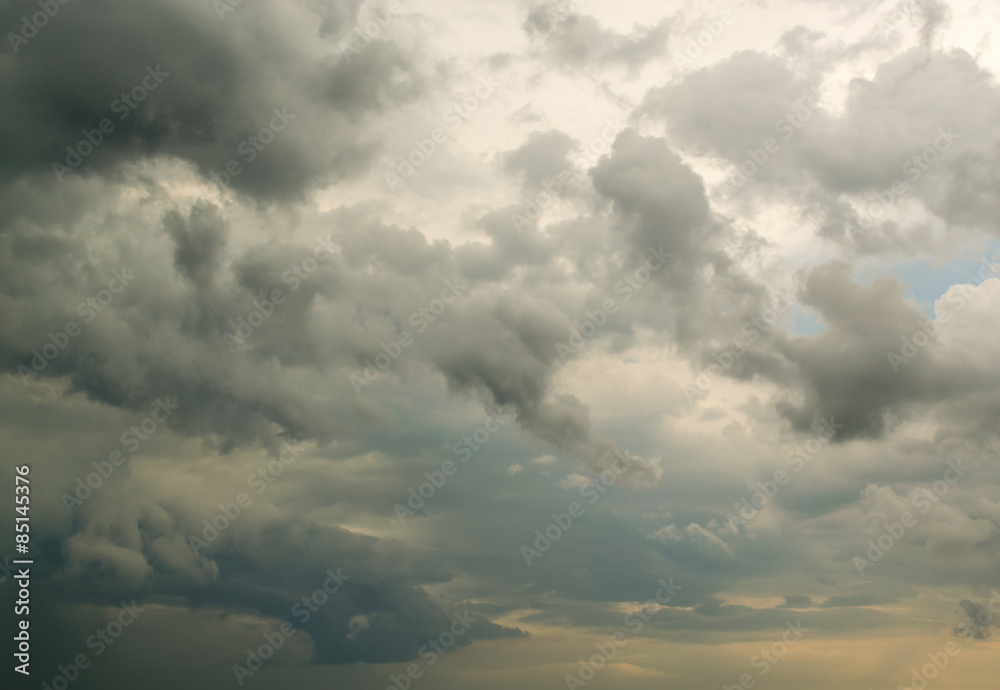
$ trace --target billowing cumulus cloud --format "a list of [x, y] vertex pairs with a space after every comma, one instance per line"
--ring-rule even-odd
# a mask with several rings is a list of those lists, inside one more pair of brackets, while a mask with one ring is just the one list
[[[875, 9], [863, 3], [492, 3], [463, 7], [419, 1], [5, 3], [0, 17], [0, 441], [10, 488], [18, 467], [30, 466], [31, 682], [75, 687], [487, 687], [575, 685], [599, 674], [602, 687], [728, 686], [766, 674], [775, 688], [897, 687], [942, 653], [955, 684], [980, 688], [992, 645], [1000, 507], [997, 491], [1000, 259], [996, 227], [1000, 96], [988, 30], [1000, 16], [983, 3], [919, 0]], [[0, 552], [5, 607], [21, 596], [11, 543]], [[9, 490], [0, 501], [12, 523], [18, 494]]]

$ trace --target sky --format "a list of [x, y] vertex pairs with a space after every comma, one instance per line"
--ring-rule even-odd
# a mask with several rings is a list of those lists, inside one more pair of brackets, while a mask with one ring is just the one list
[[992, 46], [1000, 5], [980, 0], [837, 1], [381, 0], [6, 0], [0, 8], [0, 485], [4, 688], [244, 688], [503, 689], [979, 690], [996, 684], [994, 617], [1000, 610], [1000, 345], [996, 339], [1000, 289], [1000, 56]]

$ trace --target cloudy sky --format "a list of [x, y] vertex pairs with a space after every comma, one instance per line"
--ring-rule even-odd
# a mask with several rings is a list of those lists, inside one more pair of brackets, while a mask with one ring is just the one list
[[[1000, 573], [1000, 386], [1000, 97], [999, 6], [985, 0], [687, 0], [479, 0], [7, 0], [0, 2], [0, 439], [3, 456], [4, 672], [35, 688], [506, 688], [916, 690], [976, 690], [996, 684]], [[15, 615], [15, 473], [30, 467], [30, 615]], [[11, 636], [30, 618], [30, 678], [13, 672]]]

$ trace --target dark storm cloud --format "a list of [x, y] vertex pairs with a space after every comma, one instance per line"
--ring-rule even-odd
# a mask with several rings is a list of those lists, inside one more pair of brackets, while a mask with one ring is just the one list
[[849, 264], [835, 262], [815, 268], [808, 276], [801, 297], [803, 304], [814, 307], [829, 329], [817, 335], [793, 337], [781, 334], [773, 346], [792, 366], [804, 385], [805, 399], [801, 406], [781, 400], [777, 407], [791, 422], [795, 429], [805, 432], [821, 419], [831, 419], [845, 427], [833, 438], [836, 443], [855, 438], [879, 438], [895, 420], [902, 419], [912, 406], [953, 400], [981, 387], [981, 381], [973, 369], [945, 360], [926, 362], [921, 367], [893, 369], [887, 355], [900, 349], [904, 339], [919, 331], [928, 318], [915, 304], [905, 301], [903, 285], [891, 278], [880, 277], [868, 286], [854, 282]]
[[959, 603], [965, 616], [965, 621], [954, 629], [954, 633], [968, 638], [980, 640], [989, 639], [992, 635], [990, 629], [992, 625], [993, 613], [984, 606], [964, 598]]
[[[127, 258], [138, 277], [102, 319], [90, 324], [71, 348], [47, 366], [40, 376], [69, 376], [74, 389], [106, 403], [138, 410], [167, 394], [182, 401], [172, 425], [193, 434], [216, 433], [224, 450], [250, 441], [273, 443], [270, 423], [294, 438], [332, 439], [339, 425], [283, 383], [278, 372], [258, 364], [275, 356], [320, 366], [360, 366], [405, 328], [412, 328], [411, 315], [439, 295], [446, 279], [455, 279], [455, 252], [446, 242], [428, 242], [418, 230], [392, 228], [348, 212], [333, 216], [333, 237], [342, 249], [301, 280], [291, 274], [308, 257], [312, 247], [268, 243], [247, 248], [224, 265], [220, 258], [226, 222], [213, 207], [202, 205], [187, 214], [169, 211], [146, 236], [167, 235], [181, 279], [149, 253], [132, 247], [120, 236], [116, 255]], [[570, 320], [548, 303], [520, 292], [507, 297], [485, 293], [462, 300], [412, 350], [441, 370], [452, 389], [485, 394], [484, 402], [517, 406], [521, 423], [532, 433], [574, 455], [590, 468], [605, 469], [613, 458], [615, 444], [592, 433], [586, 407], [570, 396], [552, 397], [548, 383], [558, 364], [556, 343], [569, 340]], [[98, 289], [104, 272], [117, 265], [113, 257], [103, 266], [90, 267], [88, 280], [74, 279], [57, 268], [77, 244], [63, 233], [52, 233], [54, 243], [12, 290], [31, 290], [42, 309], [26, 312], [16, 341], [6, 341], [10, 367], [30, 366], [32, 348], [46, 341], [46, 328], [73, 315], [66, 296], [54, 297], [51, 286], [39, 281], [46, 272], [60, 273], [65, 294], [87, 295]], [[234, 354], [226, 350], [240, 319], [244, 320], [277, 289], [284, 290], [288, 302], [276, 306], [264, 325], [253, 330]], [[9, 262], [37, 241], [20, 232], [1, 250]], [[515, 264], [523, 252], [547, 252], [543, 247], [508, 245]], [[321, 306], [331, 311], [327, 321], [312, 326], [309, 315]], [[639, 459], [636, 470], [650, 480], [653, 472]], [[213, 249], [193, 256], [194, 245]]]
[[[160, 232], [171, 239], [173, 259], [185, 278], [178, 277], [173, 266], [132, 246], [125, 236], [109, 230], [106, 255], [89, 264], [78, 259], [87, 254], [77, 233], [53, 229], [39, 235], [18, 229], [0, 249], [0, 264], [21, 269], [7, 271], [6, 299], [16, 308], [17, 319], [9, 322], [0, 349], [8, 369], [28, 381], [40, 378], [67, 376], [73, 391], [83, 392], [92, 399], [134, 411], [145, 411], [159, 398], [170, 397], [181, 402], [169, 425], [192, 434], [215, 433], [223, 450], [248, 442], [273, 443], [275, 422], [293, 437], [332, 438], [333, 424], [271, 373], [229, 355], [222, 337], [255, 308], [250, 290], [211, 286], [213, 274], [218, 280], [226, 223], [211, 206], [193, 209], [187, 217], [172, 211], [158, 225], [145, 231], [147, 241]], [[51, 339], [48, 334], [63, 331], [71, 321], [79, 328], [79, 335], [64, 338], [65, 349], [50, 361], [34, 356]], [[106, 306], [88, 307], [85, 301], [109, 293], [107, 287], [116, 272], [134, 278], [125, 285], [111, 283], [118, 292]], [[129, 231], [133, 237], [142, 235], [134, 224]], [[196, 245], [212, 251], [192, 251]]]
[[[663, 141], [626, 131], [591, 174], [595, 191], [614, 205], [614, 231], [635, 258], [650, 247], [662, 247], [671, 255], [669, 267], [656, 277], [674, 314], [649, 324], [697, 346], [728, 329], [711, 315], [725, 301], [742, 317], [763, 298], [764, 290], [740, 275], [722, 246], [732, 233], [711, 213], [702, 181]], [[389, 309], [400, 322], [421, 302], [385, 298], [403, 275], [415, 279], [425, 302], [433, 297], [432, 282], [461, 266], [474, 279], [496, 279], [518, 266], [544, 263], [553, 247], [538, 235], [512, 232], [499, 211], [480, 221], [494, 242], [490, 248], [468, 245], [455, 252], [443, 243], [428, 244], [420, 232], [368, 224], [367, 233], [339, 233], [347, 263], [381, 272], [373, 279], [349, 271], [336, 260], [314, 276], [294, 302], [275, 315], [272, 327], [256, 334], [247, 349], [251, 357], [284, 353], [317, 364], [361, 360], [375, 352], [386, 330], [340, 329], [339, 353], [322, 353], [316, 335], [302, 331], [318, 299], [346, 308], [332, 286], [346, 282], [371, 314]], [[461, 307], [416, 349], [439, 368], [453, 389], [482, 392], [494, 403], [516, 405], [526, 429], [599, 469], [615, 446], [592, 435], [584, 406], [571, 396], [551, 397], [547, 386], [556, 365], [554, 345], [567, 337], [570, 320], [543, 303], [517, 295], [501, 299], [476, 297], [474, 309]], [[859, 322], [860, 308], [845, 314], [835, 299], [849, 289], [843, 277], [827, 290], [820, 272], [806, 297], [834, 326], [828, 334], [775, 347], [792, 362], [785, 369], [751, 355], [733, 372], [745, 377], [747, 368], [786, 382], [794, 372], [802, 376], [807, 395], [804, 407], [781, 406], [798, 429], [806, 430], [817, 417], [832, 414], [847, 425], [846, 437], [880, 434], [886, 413], [899, 411], [906, 401], [930, 396], [935, 378], [891, 377], [883, 363], [884, 348], [917, 322], [919, 314], [883, 298], [881, 303], [900, 318], [873, 317], [871, 325]], [[778, 60], [743, 52], [716, 67], [696, 73], [662, 97], [682, 139], [733, 159], [771, 130], [775, 117], [804, 94], [808, 83], [795, 78]], [[71, 375], [76, 386], [101, 400], [135, 407], [168, 391], [199, 402], [226, 391], [227, 403], [215, 403], [209, 416], [197, 402], [177, 418], [195, 431], [219, 427], [233, 440], [264, 435], [256, 420], [272, 420], [296, 435], [329, 438], [333, 429], [275, 385], [262, 386], [275, 398], [252, 413], [229, 382], [244, 360], [224, 360], [208, 380], [178, 380], [169, 363], [150, 362], [138, 346], [136, 363], [151, 384], [149, 396], [128, 390], [123, 372], [113, 371], [96, 344], [89, 356], [61, 358], [47, 373]], [[157, 319], [172, 311], [180, 328], [197, 336], [191, 344], [205, 356], [236, 319], [281, 284], [281, 275], [306, 254], [267, 246], [254, 249], [233, 262], [233, 283], [205, 291], [220, 267], [223, 236], [222, 221], [198, 210], [187, 220], [173, 211], [163, 225], [173, 240], [175, 265], [204, 295], [187, 307], [160, 303]], [[505, 158], [507, 170], [532, 182], [564, 165], [571, 143], [563, 134], [537, 134]], [[360, 81], [333, 88], [329, 95], [366, 110], [413, 93], [385, 91], [341, 62], [333, 71], [333, 81], [350, 76]], [[852, 377], [829, 367], [833, 352], [844, 352], [844, 343], [833, 340], [843, 334], [855, 353], [866, 360]], [[695, 125], [707, 111], [719, 116], [739, 110], [739, 122]], [[10, 247], [15, 253], [46, 251], [37, 242], [18, 236]], [[237, 90], [239, 73], [214, 65], [212, 73], [231, 79], [224, 93]], [[370, 45], [364, 53], [373, 64], [386, 57], [389, 45]], [[151, 313], [129, 319], [138, 333]], [[23, 363], [30, 348], [24, 347], [12, 360]], [[246, 385], [246, 396], [259, 395], [260, 387]], [[702, 94], [714, 94], [728, 101], [704, 101]], [[480, 333], [482, 338], [456, 338], [458, 333]], [[179, 31], [195, 31], [175, 18]], [[65, 240], [52, 234], [52, 249]], [[96, 332], [80, 341], [91, 344]], [[391, 59], [385, 69], [399, 68]]]
[[[402, 31], [428, 18], [416, 11], [396, 19], [401, 34], [377, 38], [346, 59], [339, 44], [362, 18], [360, 2], [243, 3], [220, 20], [207, 0], [129, 4], [117, 0], [63, 5], [57, 18], [18, 52], [0, 51], [0, 432], [15, 452], [39, 459], [39, 585], [62, 609], [38, 608], [37, 626], [56, 631], [93, 617], [80, 610], [133, 596], [150, 605], [157, 638], [131, 649], [176, 648], [212, 636], [194, 663], [203, 685], [216, 684], [244, 656], [244, 637], [289, 619], [309, 636], [254, 682], [316, 683], [315, 666], [407, 662], [465, 608], [479, 620], [458, 644], [524, 636], [491, 617], [569, 628], [621, 625], [621, 604], [647, 600], [661, 577], [684, 586], [645, 632], [686, 642], [756, 638], [815, 608], [804, 621], [818, 630], [840, 633], [900, 624], [902, 608], [923, 593], [910, 584], [983, 584], [998, 512], [979, 487], [959, 490], [873, 574], [871, 583], [843, 585], [849, 546], [879, 512], [858, 508], [858, 494], [896, 497], [896, 485], [935, 475], [940, 455], [967, 442], [987, 458], [996, 439], [996, 370], [984, 306], [951, 335], [933, 338], [915, 361], [895, 372], [887, 357], [928, 318], [895, 278], [860, 282], [853, 264], [832, 258], [866, 253], [926, 254], [940, 236], [996, 230], [1000, 95], [991, 72], [962, 50], [933, 50], [947, 17], [943, 3], [924, 2], [920, 47], [886, 57], [871, 41], [842, 50], [824, 39], [825, 27], [792, 29], [775, 55], [746, 50], [666, 82], [629, 83], [633, 125], [584, 167], [577, 139], [550, 124], [551, 100], [574, 122], [576, 91], [498, 95], [511, 115], [464, 156], [495, 177], [470, 181], [448, 156], [435, 161], [468, 186], [385, 199], [365, 179], [390, 124], [435, 109], [434, 94], [457, 63], [473, 62], [545, 88], [561, 88], [545, 74], [554, 65], [598, 86], [607, 68], [632, 77], [665, 53], [673, 19], [656, 18], [623, 34], [565, 4], [534, 7], [521, 26], [531, 43], [524, 59], [488, 42], [516, 35], [524, 10], [487, 41], [487, 57], [434, 52], [481, 41], [451, 33], [463, 17], [425, 44]], [[769, 455], [793, 434], [808, 434], [822, 418], [841, 426], [839, 444], [748, 529], [731, 533], [719, 526], [733, 499], [767, 474]], [[782, 289], [800, 286], [795, 297], [823, 329], [799, 334], [787, 312], [725, 374], [746, 384], [705, 411], [683, 409], [678, 371], [712, 363]], [[719, 203], [699, 155], [737, 166], [772, 136], [779, 123], [857, 56], [878, 55], [848, 86], [844, 107], [808, 106], [809, 115], [729, 205]], [[469, 415], [502, 406], [513, 414], [505, 437], [485, 450], [428, 505], [397, 527], [392, 503], [453, 455]], [[69, 516], [57, 495], [119, 443], [116, 425], [148, 412], [158, 398], [180, 405], [160, 434]], [[308, 453], [259, 504], [196, 556], [187, 540], [282, 443], [307, 440]], [[942, 221], [884, 222], [857, 235], [859, 196], [882, 191], [952, 126], [960, 136], [909, 194]], [[529, 568], [518, 554], [577, 492], [562, 489], [627, 459], [631, 474]], [[21, 378], [80, 305], [125, 269], [136, 277], [55, 358]], [[819, 228], [817, 242], [780, 246], [795, 219], [765, 231], [732, 213], [786, 204]], [[51, 163], [108, 116], [115, 130], [61, 183]], [[528, 224], [513, 221], [546, 179], [572, 167], [578, 180]], [[351, 578], [308, 622], [296, 622], [294, 605], [323, 584], [328, 568]], [[619, 306], [567, 364], [558, 349], [606, 299]], [[405, 330], [413, 339], [369, 387], [352, 384]], [[159, 65], [165, 77], [120, 121], [114, 103]], [[640, 290], [619, 291], [654, 249], [664, 259]], [[12, 2], [0, 9], [0, 26], [16, 26], [35, 2]], [[460, 294], [421, 329], [415, 317], [440, 301], [445, 288]], [[907, 422], [934, 423], [926, 435], [892, 438]], [[759, 608], [728, 603], [745, 597], [785, 599]], [[767, 257], [795, 264], [780, 282]], [[96, 671], [79, 686], [114, 686]], [[640, 373], [612, 383], [605, 369]], [[641, 373], [663, 370], [662, 389]]]
[[[469, 609], [471, 615], [481, 618], [472, 627], [469, 635], [458, 638], [458, 646], [468, 645], [474, 640], [523, 635], [520, 631], [493, 624], [473, 606], [453, 601], [452, 610], [433, 600], [416, 585], [451, 580], [457, 573], [436, 559], [410, 552], [401, 544], [299, 522], [265, 524], [258, 534], [242, 536], [245, 541], [239, 550], [230, 554], [223, 544], [215, 558], [219, 568], [219, 580], [206, 587], [185, 587], [169, 593], [183, 592], [200, 606], [221, 605], [230, 609], [256, 609], [266, 616], [289, 621], [308, 632], [316, 645], [316, 663], [392, 662], [414, 659], [420, 646], [449, 628], [451, 611]], [[327, 569], [338, 570], [349, 577], [344, 587], [304, 623], [294, 604], [321, 586]], [[372, 626], [351, 639], [349, 621], [360, 614], [369, 617]]]
[[[609, 468], [615, 461], [618, 446], [611, 440], [594, 433], [589, 417], [589, 409], [574, 396], [567, 394], [555, 395], [551, 390], [551, 378], [557, 367], [558, 359], [556, 343], [568, 341], [570, 333], [568, 320], [548, 302], [524, 296], [482, 296], [470, 297], [454, 309], [454, 317], [428, 333], [429, 360], [444, 374], [450, 390], [475, 393], [496, 406], [514, 406], [520, 427], [558, 449], [584, 466], [598, 472]], [[644, 458], [632, 456], [634, 463], [629, 472], [645, 482], [655, 482], [658, 473]]]
[[[397, 373], [403, 373], [421, 359], [441, 371], [451, 390], [477, 394], [487, 406], [515, 406], [520, 426], [537, 437], [560, 448], [590, 468], [607, 469], [618, 446], [592, 432], [588, 409], [572, 396], [552, 396], [550, 380], [559, 363], [556, 343], [568, 341], [571, 321], [548, 300], [542, 300], [519, 288], [507, 295], [474, 286], [422, 333], [412, 317], [442, 293], [446, 280], [455, 280], [455, 260], [463, 255], [444, 242], [429, 243], [419, 231], [388, 226], [359, 217], [356, 212], [342, 211], [329, 216], [334, 228], [333, 237], [343, 250], [330, 264], [342, 267], [342, 280], [351, 289], [330, 298], [343, 327], [329, 329], [341, 345], [334, 350], [324, 348], [328, 363], [361, 367], [381, 351], [381, 343], [397, 339], [405, 329], [413, 335], [415, 343], [398, 365]], [[505, 253], [514, 253], [510, 261], [526, 263], [520, 256], [548, 252], [541, 243], [505, 241], [502, 220], [484, 220], [486, 224], [497, 223], [493, 251], [501, 262]], [[286, 354], [314, 353], [325, 333], [297, 332], [285, 345]], [[253, 348], [266, 348], [269, 338], [284, 337], [282, 329], [272, 329], [253, 342]], [[656, 478], [644, 459], [636, 458], [635, 471], [647, 481]], [[312, 281], [321, 286], [329, 279], [317, 272]], [[261, 254], [260, 260], [275, 264], [274, 256]], [[274, 318], [285, 320], [284, 310]], [[470, 284], [478, 278], [471, 273]]]
[[199, 289], [203, 289], [209, 285], [215, 272], [220, 266], [228, 228], [224, 220], [220, 217], [216, 208], [210, 206], [193, 209], [187, 221], [176, 211], [170, 211], [164, 219], [164, 227], [175, 243], [174, 258], [174, 266]]
[[667, 145], [664, 140], [642, 137], [632, 130], [626, 130], [615, 140], [611, 156], [603, 159], [591, 172], [595, 189], [613, 202], [622, 219], [616, 230], [622, 233], [635, 254], [642, 255], [649, 247], [658, 248], [662, 245], [671, 258], [661, 278], [682, 286], [696, 283], [696, 271], [703, 267], [718, 229], [710, 222], [709, 207], [702, 181]]
[[[153, 155], [173, 155], [193, 162], [205, 177], [236, 161], [242, 170], [224, 183], [263, 199], [290, 199], [326, 180], [361, 174], [378, 147], [370, 136], [345, 135], [347, 123], [363, 115], [412, 98], [424, 88], [411, 62], [391, 43], [376, 40], [351, 61], [318, 53], [337, 41], [331, 33], [327, 43], [315, 37], [292, 41], [287, 32], [258, 32], [258, 24], [284, 21], [277, 6], [240, 9], [220, 22], [210, 3], [110, 2], [85, 7], [69, 4], [27, 45], [14, 54], [5, 40], [0, 88], [6, 95], [0, 109], [0, 174], [6, 180], [32, 174], [55, 179], [52, 163], [78, 163], [58, 176], [110, 173], [120, 164]], [[323, 4], [326, 32], [342, 33], [352, 26], [351, 3]], [[15, 2], [0, 10], [0, 26], [14, 26], [35, 3]], [[89, 155], [83, 129], [91, 132], [91, 141], [102, 139]], [[81, 162], [65, 150], [68, 145], [85, 154]], [[98, 127], [105, 118], [113, 130], [102, 135]], [[266, 147], [249, 139], [272, 127], [260, 137]]]
[[[255, 517], [243, 517], [195, 559], [186, 540], [189, 532], [200, 535], [205, 527], [178, 505], [160, 506], [134, 494], [111, 511], [87, 505], [77, 526], [81, 530], [65, 542], [61, 553], [49, 553], [40, 559], [39, 572], [49, 596], [58, 600], [107, 604], [110, 586], [118, 597], [137, 598], [140, 604], [179, 602], [196, 609], [216, 609], [289, 622], [308, 633], [316, 648], [312, 663], [329, 664], [394, 662], [415, 659], [420, 646], [449, 628], [452, 614], [467, 611], [475, 620], [467, 633], [456, 640], [457, 648], [478, 641], [525, 635], [522, 631], [497, 625], [474, 604], [458, 601], [447, 603], [432, 600], [419, 586], [448, 581], [461, 573], [454, 563], [443, 563], [439, 557], [409, 549], [399, 542], [378, 539], [300, 520], [253, 521]], [[325, 601], [301, 602], [322, 587], [331, 572], [344, 577], [344, 584]], [[366, 616], [371, 626], [351, 638], [350, 621], [356, 616]], [[236, 660], [244, 654], [242, 648], [234, 648], [230, 654]], [[59, 614], [49, 610], [52, 625], [58, 624]]]
[[374, 41], [349, 61], [341, 60], [313, 75], [314, 85], [320, 88], [325, 100], [338, 111], [346, 113], [355, 118], [414, 99], [425, 91], [426, 85], [407, 55], [392, 43], [381, 41]]
[[[46, 367], [41, 376], [69, 376], [74, 389], [106, 403], [139, 410], [166, 394], [180, 399], [181, 407], [170, 424], [191, 434], [215, 433], [225, 451], [247, 442], [274, 443], [270, 424], [292, 437], [331, 440], [341, 426], [284, 383], [279, 372], [260, 364], [274, 357], [321, 367], [361, 368], [404, 329], [413, 329], [412, 315], [440, 294], [446, 279], [455, 280], [455, 252], [447, 242], [428, 242], [420, 232], [390, 227], [347, 212], [331, 216], [337, 251], [300, 279], [294, 275], [314, 248], [271, 242], [246, 248], [224, 265], [215, 252], [222, 251], [226, 222], [214, 208], [202, 205], [187, 214], [169, 211], [147, 235], [166, 234], [180, 278], [151, 255], [130, 247], [122, 237], [118, 251], [129, 258], [138, 277], [104, 318], [88, 326], [72, 347]], [[552, 396], [549, 381], [559, 362], [555, 344], [569, 340], [570, 320], [550, 303], [520, 291], [505, 297], [486, 291], [464, 298], [416, 344], [397, 372], [402, 373], [422, 359], [440, 369], [453, 390], [482, 394], [484, 403], [515, 406], [524, 429], [600, 471], [613, 461], [616, 444], [592, 432], [587, 408], [571, 396]], [[51, 289], [36, 281], [71, 249], [69, 243], [23, 274], [24, 288], [38, 291], [37, 302], [48, 306], [30, 315], [31, 330], [20, 324], [18, 343], [8, 342], [7, 360], [15, 367], [30, 365], [32, 347], [45, 342], [47, 330], [67, 308], [52, 300]], [[279, 288], [287, 296], [259, 328], [255, 327], [231, 353], [228, 348], [240, 321], [244, 321]], [[95, 266], [90, 281], [75, 280], [65, 286], [68, 293], [87, 294], [97, 289], [103, 270]], [[549, 249], [515, 244], [494, 249], [512, 252], [515, 265], [525, 251], [537, 253], [536, 263]], [[4, 250], [9, 260], [32, 241], [19, 233]], [[644, 460], [637, 458], [634, 471], [649, 481], [656, 475]], [[312, 318], [323, 307], [330, 317], [314, 325]], [[211, 248], [194, 259], [192, 246]], [[495, 230], [502, 243], [506, 229]]]

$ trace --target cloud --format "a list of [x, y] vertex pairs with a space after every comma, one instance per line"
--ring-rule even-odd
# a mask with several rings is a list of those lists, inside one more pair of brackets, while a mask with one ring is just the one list
[[651, 24], [635, 26], [629, 34], [620, 34], [602, 27], [594, 16], [576, 14], [566, 7], [569, 3], [550, 3], [532, 8], [524, 23], [525, 32], [541, 43], [541, 48], [547, 56], [558, 64], [570, 68], [593, 67], [605, 67], [611, 64], [619, 63], [635, 73], [648, 62], [664, 53], [671, 33], [671, 19], [667, 18]]
[[371, 628], [371, 621], [368, 615], [355, 615], [349, 621], [349, 626], [351, 631], [346, 637], [351, 640], [356, 640], [359, 633]]
[[[43, 680], [50, 682], [126, 599], [147, 608], [141, 623], [74, 686], [216, 687], [285, 620], [297, 631], [254, 683], [283, 688], [305, 677], [333, 685], [382, 683], [407, 671], [464, 610], [478, 620], [427, 684], [446, 689], [496, 676], [528, 687], [617, 629], [670, 578], [682, 586], [615, 661], [692, 687], [731, 682], [742, 644], [771, 644], [793, 611], [836, 656], [903, 658], [920, 622], [939, 618], [941, 601], [956, 602], [978, 640], [992, 634], [978, 601], [993, 582], [1000, 512], [997, 494], [997, 226], [1000, 137], [995, 61], [972, 29], [993, 23], [990, 7], [926, 0], [885, 36], [878, 28], [888, 13], [861, 3], [741, 8], [744, 31], [724, 31], [691, 69], [677, 73], [670, 55], [682, 28], [701, 29], [712, 8], [539, 3], [471, 5], [459, 12], [406, 2], [388, 25], [359, 0], [243, 3], [220, 19], [210, 2], [107, 2], [62, 6], [29, 40], [0, 48], [0, 429], [6, 456], [31, 464], [33, 578], [46, 595], [32, 612], [33, 627], [56, 632], [32, 650]], [[851, 558], [940, 479], [954, 458], [965, 458], [976, 474], [949, 487], [860, 579]], [[742, 531], [724, 527], [735, 502], [784, 475], [788, 478]], [[19, 0], [0, 7], [1, 23], [19, 32], [40, 6]], [[404, 156], [427, 159], [402, 186], [388, 190], [383, 174]], [[336, 568], [350, 577], [314, 611], [300, 608]], [[554, 540], [546, 527], [575, 501], [585, 510]], [[812, 679], [818, 690], [851, 684], [820, 663]], [[890, 668], [862, 663], [869, 686], [892, 686]], [[465, 98], [480, 77], [503, 84], [488, 100]], [[525, 566], [522, 548], [550, 540], [543, 557]], [[196, 553], [189, 538], [214, 529], [219, 535]], [[594, 478], [624, 464], [628, 470], [609, 487]], [[839, 425], [815, 453], [817, 426]], [[447, 124], [447, 136], [427, 153], [427, 136]], [[958, 684], [978, 687], [974, 670], [956, 670]], [[574, 180], [546, 193], [551, 178], [567, 170]], [[148, 431], [164, 400], [178, 406]], [[279, 460], [287, 445], [297, 449], [293, 465]]]
[[966, 616], [966, 621], [961, 625], [955, 628], [954, 633], [966, 636], [979, 640], [988, 639], [991, 635], [990, 628], [992, 624], [992, 613], [986, 608], [967, 599], [963, 599], [959, 603]]

